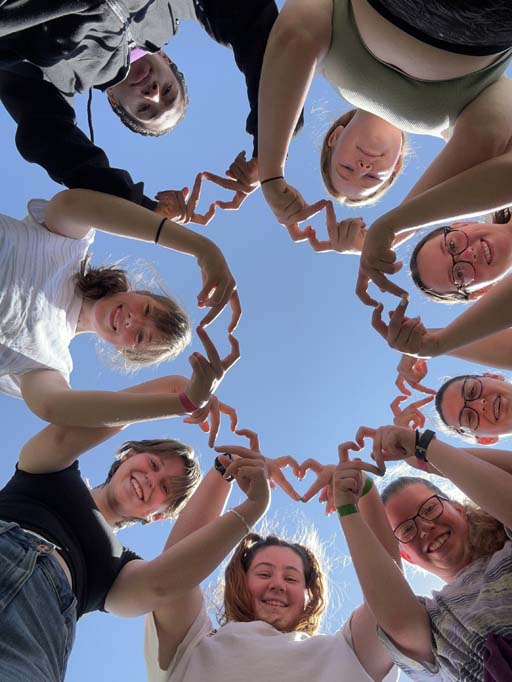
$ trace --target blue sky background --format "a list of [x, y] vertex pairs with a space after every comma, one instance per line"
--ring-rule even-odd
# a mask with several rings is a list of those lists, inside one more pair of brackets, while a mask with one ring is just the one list
[[[353, 295], [358, 265], [357, 257], [314, 253], [307, 244], [293, 245], [257, 191], [238, 212], [219, 212], [207, 228], [194, 228], [210, 236], [222, 249], [238, 283], [244, 313], [237, 332], [243, 357], [225, 379], [217, 395], [237, 408], [241, 425], [258, 431], [263, 453], [273, 457], [291, 453], [300, 461], [312, 456], [326, 463], [336, 461], [336, 444], [353, 437], [360, 424], [377, 426], [392, 422], [389, 404], [397, 393], [394, 385], [398, 355], [387, 347], [370, 326], [370, 312]], [[185, 24], [167, 51], [185, 72], [191, 103], [185, 119], [173, 134], [158, 140], [137, 137], [119, 124], [100, 92], [94, 93], [93, 106], [96, 142], [108, 152], [112, 165], [129, 170], [136, 181], [143, 180], [149, 197], [161, 189], [191, 187], [197, 171], [208, 170], [223, 174], [240, 149], [252, 150], [252, 141], [244, 132], [248, 108], [243, 80], [236, 68], [231, 52], [213, 43], [197, 25]], [[145, 679], [142, 642], [143, 619], [122, 620], [105, 614], [91, 614], [79, 621], [75, 646], [68, 668], [68, 682], [115, 679], [130, 682]], [[332, 565], [330, 579], [333, 595], [323, 631], [334, 632], [362, 600], [336, 517], [326, 518], [318, 501], [299, 507], [277, 489], [267, 518], [292, 535], [308, 523], [316, 528]], [[306, 126], [290, 149], [286, 176], [311, 204], [325, 195], [318, 169], [322, 135], [336, 115], [348, 108], [321, 78], [316, 78], [306, 104]], [[194, 304], [202, 282], [194, 260], [151, 245], [98, 234], [92, 249], [96, 264], [129, 256], [133, 271], [154, 265], [168, 289], [188, 308], [196, 324], [203, 314]], [[3, 139], [0, 163], [2, 213], [23, 218], [30, 197], [49, 198], [60, 190], [39, 167], [25, 163], [14, 146], [14, 124], [2, 108], [0, 117]], [[191, 374], [187, 356], [201, 346], [197, 339], [176, 362], [128, 376], [113, 372], [97, 354], [95, 340], [84, 334], [73, 342], [72, 388], [115, 390], [163, 374]], [[411, 153], [401, 178], [378, 206], [362, 210], [337, 207], [338, 218], [363, 215], [367, 224], [399, 202], [443, 144], [439, 139], [410, 138]], [[0, 394], [3, 434], [0, 481], [10, 478], [22, 444], [44, 425], [19, 401]], [[134, 426], [125, 431], [124, 439], [174, 437], [193, 444], [205, 471], [210, 467], [214, 456], [202, 431], [177, 419]], [[121, 540], [149, 560], [160, 552], [169, 528], [167, 522], [122, 531]], [[429, 303], [415, 292], [405, 267], [395, 280], [412, 292], [410, 311], [421, 315], [426, 326], [443, 326], [462, 309]], [[115, 448], [123, 441], [123, 433], [82, 458], [81, 469], [94, 485], [103, 480]], [[458, 360], [441, 358], [431, 362], [428, 385], [437, 387], [445, 376], [480, 369]], [[223, 355], [228, 351], [226, 328], [229, 318], [227, 312], [208, 329]], [[435, 579], [411, 572], [410, 577], [417, 592], [424, 594], [440, 583]], [[205, 186], [201, 207], [228, 193], [218, 188]], [[239, 442], [224, 422], [217, 443]], [[86, 98], [82, 96], [75, 103], [84, 131]], [[313, 221], [321, 237], [325, 232], [321, 216]], [[312, 481], [311, 476], [296, 486], [302, 492]], [[412, 246], [406, 244], [400, 251], [406, 261]], [[386, 308], [395, 307], [396, 299], [387, 296]], [[240, 494], [234, 489], [230, 504], [236, 504]]]

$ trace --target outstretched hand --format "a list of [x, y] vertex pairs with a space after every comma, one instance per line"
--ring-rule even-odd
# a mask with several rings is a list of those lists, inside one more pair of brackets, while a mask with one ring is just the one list
[[225, 189], [233, 191], [235, 196], [230, 200], [218, 200], [214, 203], [218, 207], [225, 210], [237, 210], [251, 193], [255, 191], [259, 186], [257, 158], [246, 161], [245, 151], [241, 151], [237, 156], [226, 172], [226, 178], [210, 172], [204, 172], [204, 177], [213, 183]]
[[402, 355], [401, 359], [397, 367], [398, 375], [395, 384], [402, 394], [406, 396], [412, 396], [411, 392], [405, 385], [405, 381], [415, 390], [432, 395], [436, 395], [436, 390], [425, 386], [421, 383], [428, 373], [428, 367], [425, 359], [417, 359], [408, 355]]
[[197, 297], [199, 307], [211, 307], [200, 323], [200, 327], [205, 328], [220, 315], [229, 302], [232, 312], [231, 320], [228, 326], [228, 333], [234, 332], [242, 315], [240, 300], [238, 295], [236, 282], [222, 253], [211, 241], [208, 250], [199, 257], [198, 261], [201, 271], [203, 286]]
[[155, 212], [180, 224], [193, 223], [205, 226], [209, 224], [215, 214], [216, 206], [215, 202], [211, 204], [206, 213], [201, 214], [196, 211], [200, 196], [202, 181], [206, 176], [206, 173], [198, 173], [195, 180], [190, 198], [188, 198], [189, 192], [188, 186], [180, 190], [166, 190], [158, 192], [155, 197], [158, 202]]
[[[376, 463], [380, 471], [384, 473], [386, 469], [385, 461], [399, 461], [414, 456], [416, 440], [416, 434], [414, 430], [400, 426], [385, 426], [375, 429], [365, 426], [361, 426], [357, 432], [355, 439], [358, 447], [362, 449], [364, 446], [364, 438], [370, 438], [373, 440], [371, 457]], [[354, 466], [358, 463], [354, 461]]]
[[394, 274], [402, 268], [403, 263], [397, 259], [393, 246], [395, 235], [393, 231], [384, 227], [378, 223], [374, 223], [366, 235], [361, 257], [359, 273], [356, 288], [356, 294], [365, 305], [377, 306], [378, 302], [368, 294], [369, 281], [373, 281], [383, 292], [388, 292], [400, 297], [406, 296], [407, 292], [392, 282], [385, 276]]
[[372, 313], [372, 326], [387, 342], [390, 347], [412, 356], [429, 358], [436, 353], [437, 334], [426, 329], [422, 323], [420, 317], [409, 318], [404, 315], [409, 302], [406, 298], [402, 298], [397, 307], [390, 315], [390, 321], [388, 325], [382, 320], [383, 305], [379, 303]]
[[331, 201], [327, 201], [325, 205], [326, 213], [326, 225], [329, 239], [321, 242], [317, 237], [316, 230], [310, 227], [306, 228], [307, 233], [306, 235], [313, 249], [318, 252], [334, 251], [338, 253], [351, 254], [360, 254], [363, 248], [366, 236], [366, 227], [363, 218], [351, 218], [337, 221], [333, 205]]
[[408, 395], [399, 394], [392, 402], [390, 406], [394, 416], [394, 425], [415, 429], [422, 429], [425, 424], [425, 417], [420, 408], [427, 404], [433, 400], [434, 396], [430, 395], [424, 398], [411, 403], [403, 409], [400, 408], [400, 403], [408, 399]]
[[[262, 189], [265, 199], [279, 222], [290, 230], [290, 235], [294, 241], [301, 241], [301, 239], [294, 239], [294, 233], [293, 228], [298, 228], [298, 224], [309, 218], [323, 208], [326, 202], [322, 200], [312, 205], [308, 205], [299, 192], [295, 188], [288, 184], [284, 178], [280, 178], [262, 184]], [[307, 239], [306, 235], [303, 239]]]
[[197, 424], [203, 432], [209, 433], [208, 445], [211, 449], [214, 447], [220, 426], [222, 414], [229, 416], [231, 431], [235, 432], [238, 422], [238, 416], [236, 410], [229, 405], [220, 401], [216, 396], [212, 396], [210, 400], [206, 405], [185, 418], [182, 422], [190, 424]]

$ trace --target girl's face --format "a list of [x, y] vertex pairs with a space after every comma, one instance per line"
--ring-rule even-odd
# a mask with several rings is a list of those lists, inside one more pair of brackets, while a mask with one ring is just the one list
[[126, 518], [147, 518], [156, 513], [164, 512], [173, 500], [172, 483], [174, 478], [185, 474], [184, 464], [179, 456], [162, 458], [152, 453], [136, 453], [131, 450], [116, 471], [107, 485], [107, 498], [112, 509], [120, 516]]
[[402, 131], [379, 117], [359, 109], [346, 126], [340, 125], [331, 134], [327, 142], [332, 149], [330, 169], [330, 177], [333, 187], [342, 195], [350, 199], [361, 199], [375, 193], [391, 176], [399, 161], [403, 144]]
[[444, 391], [440, 405], [440, 412], [448, 425], [460, 431], [479, 437], [498, 437], [512, 433], [512, 385], [499, 378], [482, 375], [477, 377], [468, 377], [453, 381]]
[[419, 276], [426, 288], [440, 294], [454, 293], [462, 286], [466, 292], [476, 291], [504, 276], [512, 265], [512, 234], [508, 225], [490, 224], [475, 222], [458, 222], [450, 226], [453, 230], [438, 234], [423, 245], [417, 254], [416, 264]]
[[133, 292], [123, 292], [104, 297], [94, 302], [92, 306], [91, 317], [91, 323], [93, 330], [104, 340], [119, 350], [130, 348], [142, 348], [163, 340], [163, 336], [157, 328], [152, 316], [154, 309], [164, 310], [162, 306], [154, 300], [150, 295]]
[[169, 65], [169, 60], [163, 52], [148, 54], [133, 63], [125, 80], [109, 89], [109, 95], [134, 119], [138, 121], [146, 128], [157, 131], [173, 127], [179, 120], [183, 114], [185, 104], [181, 87]]
[[400, 550], [405, 559], [449, 582], [459, 571], [472, 561], [472, 552], [470, 546], [467, 519], [460, 504], [452, 501], [442, 501], [443, 511], [439, 517], [429, 521], [419, 517], [415, 517], [422, 505], [434, 494], [431, 489], [421, 483], [411, 485], [392, 494], [386, 503], [386, 512], [390, 525], [394, 530], [402, 523], [413, 518], [418, 530], [415, 538], [406, 544], [400, 543]]
[[303, 560], [291, 549], [286, 547], [270, 546], [264, 547], [257, 551], [247, 572], [247, 586], [252, 598], [254, 620], [261, 620], [272, 625], [277, 629], [286, 632], [294, 630], [304, 613], [307, 595], [304, 572]]

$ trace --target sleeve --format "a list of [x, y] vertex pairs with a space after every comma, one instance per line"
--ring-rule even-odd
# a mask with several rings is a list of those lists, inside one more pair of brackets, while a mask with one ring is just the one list
[[399, 649], [388, 635], [379, 627], [377, 627], [377, 634], [379, 638], [388, 651], [394, 663], [414, 682], [444, 682], [448, 682], [449, 678], [445, 677], [441, 671], [437, 662], [433, 664], [426, 662], [419, 662], [407, 656]]
[[178, 647], [175, 655], [166, 671], [162, 670], [159, 665], [159, 655], [158, 636], [153, 614], [148, 614], [145, 621], [144, 652], [148, 682], [166, 682], [172, 679], [173, 673], [178, 673], [179, 680], [181, 678], [178, 671], [186, 669], [187, 663], [197, 645], [212, 632], [212, 624], [207, 612], [204, 602], [201, 608], [185, 637]]
[[111, 167], [104, 151], [93, 144], [83, 132], [78, 128], [74, 110], [55, 86], [44, 80], [39, 69], [26, 63], [9, 68], [0, 69], [0, 99], [17, 124], [16, 145], [23, 158], [44, 168], [53, 180], [70, 188], [81, 188], [99, 191], [121, 197], [153, 210], [157, 204], [143, 194], [143, 183], [134, 183], [127, 171]]
[[245, 78], [250, 110], [246, 123], [246, 131], [254, 138], [253, 156], [257, 157], [258, 135], [258, 98], [259, 84], [264, 54], [270, 33], [278, 14], [276, 3], [272, 0], [244, 0], [243, 4], [239, 0], [224, 2], [213, 1], [203, 3], [205, 15], [198, 14], [200, 20], [209, 34], [219, 43], [231, 46], [237, 66]]
[[[351, 618], [349, 618], [343, 625], [340, 631], [341, 635], [350, 647], [354, 653], [354, 656], [356, 656], [353, 646], [352, 638], [351, 625]], [[398, 670], [396, 666], [393, 666], [383, 679], [383, 682], [397, 682], [398, 678]]]

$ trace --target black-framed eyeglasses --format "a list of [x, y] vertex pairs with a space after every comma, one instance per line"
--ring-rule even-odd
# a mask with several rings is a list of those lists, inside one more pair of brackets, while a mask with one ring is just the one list
[[459, 416], [459, 425], [458, 430], [463, 434], [474, 434], [478, 428], [480, 419], [478, 412], [467, 404], [477, 400], [481, 397], [483, 389], [483, 385], [481, 381], [478, 377], [466, 377], [463, 382], [461, 392], [461, 396], [463, 400], [464, 404]]
[[476, 278], [476, 272], [472, 263], [465, 260], [456, 260], [455, 257], [463, 253], [467, 249], [469, 242], [469, 238], [463, 230], [444, 227], [444, 240], [445, 248], [452, 258], [452, 283], [456, 286], [457, 290], [467, 294], [465, 288], [473, 283]]
[[435, 493], [421, 504], [416, 515], [400, 523], [393, 531], [395, 538], [404, 545], [410, 542], [418, 535], [418, 528], [416, 522], [416, 518], [421, 518], [431, 522], [442, 515], [444, 508], [443, 501], [449, 501], [448, 498]]

